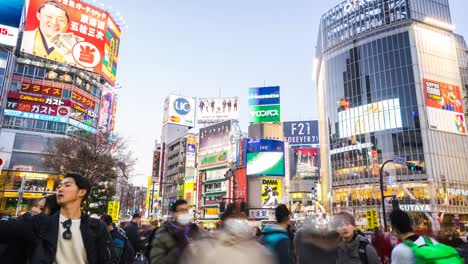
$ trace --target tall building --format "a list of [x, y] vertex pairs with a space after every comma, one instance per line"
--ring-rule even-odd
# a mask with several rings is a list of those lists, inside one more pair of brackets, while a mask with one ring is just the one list
[[322, 16], [316, 51], [315, 74], [318, 90], [318, 99], [323, 197], [329, 200], [327, 205], [337, 211], [345, 210], [354, 213], [360, 224], [365, 224], [365, 214], [367, 209], [379, 209], [381, 204], [378, 171], [385, 161], [397, 158], [407, 164], [388, 163], [384, 169], [385, 196], [395, 195], [402, 209], [410, 212], [416, 223], [437, 229], [441, 225], [452, 225], [452, 221], [468, 221], [468, 204], [466, 198], [468, 191], [468, 161], [468, 145], [463, 98], [467, 91], [466, 58], [466, 44], [462, 37], [454, 34], [448, 0], [362, 0], [358, 1], [345, 1], [330, 10]]
[[[23, 211], [35, 199], [41, 198], [44, 194], [55, 191], [60, 177], [59, 173], [43, 165], [44, 155], [49, 155], [46, 147], [60, 137], [73, 137], [82, 138], [86, 135], [98, 135], [104, 132], [109, 133], [111, 141], [115, 122], [116, 106], [115, 81], [121, 32], [110, 13], [83, 2], [59, 1], [55, 3], [36, 0], [28, 1], [23, 13], [23, 1], [12, 0], [5, 6], [0, 6], [0, 24], [2, 31], [9, 31], [0, 37], [0, 127], [0, 155], [4, 160], [3, 170], [0, 177], [0, 211], [12, 212], [21, 202]], [[45, 6], [53, 10], [58, 22], [66, 18], [70, 23], [60, 26], [54, 34], [40, 22], [36, 12]], [[18, 25], [4, 25], [4, 19], [18, 13]], [[25, 26], [18, 27], [22, 13]], [[25, 191], [21, 196], [18, 191], [21, 188]]]

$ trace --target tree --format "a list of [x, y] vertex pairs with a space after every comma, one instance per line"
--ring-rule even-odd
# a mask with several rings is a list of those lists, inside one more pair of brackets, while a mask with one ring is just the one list
[[116, 188], [119, 183], [126, 182], [131, 171], [136, 162], [131, 151], [129, 151], [126, 141], [122, 137], [114, 136], [110, 141], [108, 135], [104, 134], [98, 137], [91, 135], [87, 135], [81, 138], [73, 137], [60, 138], [51, 143], [47, 148], [48, 155], [44, 158], [44, 165], [55, 171], [65, 174], [72, 172], [79, 173], [90, 180], [92, 188], [88, 201], [85, 205], [85, 210], [91, 213], [102, 214], [106, 212], [108, 202], [116, 193]]

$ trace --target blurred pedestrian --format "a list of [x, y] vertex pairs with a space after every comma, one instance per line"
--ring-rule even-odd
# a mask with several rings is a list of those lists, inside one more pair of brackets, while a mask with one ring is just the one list
[[384, 233], [380, 228], [376, 227], [372, 236], [372, 244], [376, 250], [383, 264], [388, 264], [390, 263], [391, 253], [392, 250], [390, 238], [384, 234]]
[[377, 264], [381, 263], [380, 259], [377, 254], [375, 249], [372, 246], [367, 239], [357, 233], [356, 230], [355, 218], [348, 213], [343, 212], [336, 215], [334, 220], [335, 226], [340, 236], [337, 252], [337, 264]]
[[188, 206], [187, 201], [183, 200], [178, 200], [172, 205], [171, 210], [174, 220], [165, 222], [156, 232], [151, 243], [151, 249], [149, 255], [151, 264], [178, 264], [182, 254], [185, 249], [192, 240], [195, 235], [197, 234], [198, 228], [195, 224], [191, 223], [191, 217]]
[[211, 237], [206, 237], [191, 244], [182, 259], [181, 264], [216, 264], [220, 263], [227, 264], [241, 264], [245, 263], [266, 264], [273, 264], [274, 260], [272, 254], [264, 247], [255, 241], [254, 236], [255, 229], [250, 226], [243, 212], [233, 204], [229, 204], [221, 218], [221, 225], [219, 229], [212, 233]]
[[296, 264], [309, 264], [312, 259], [319, 259], [321, 264], [335, 264], [336, 262], [337, 250], [339, 234], [334, 231], [316, 229], [315, 223], [305, 223], [296, 233], [294, 241], [296, 260]]
[[129, 224], [125, 226], [124, 230], [126, 234], [126, 235], [135, 251], [135, 253], [143, 251], [143, 245], [140, 238], [139, 229], [139, 225], [141, 221], [141, 214], [137, 213], [135, 213], [132, 217], [132, 219]]
[[269, 224], [265, 226], [259, 239], [260, 243], [267, 247], [274, 255], [276, 260], [276, 263], [281, 264], [291, 264], [292, 262], [291, 246], [292, 242], [288, 229], [291, 223], [290, 212], [286, 205], [282, 204], [275, 209], [275, 213], [277, 224]]
[[119, 264], [123, 264], [132, 263], [133, 259], [134, 259], [135, 253], [130, 241], [128, 239], [124, 230], [119, 228], [113, 223], [113, 218], [109, 215], [105, 214], [100, 217], [100, 220], [106, 224], [108, 232], [109, 232], [112, 238], [112, 246], [114, 259], [114, 263]]
[[395, 210], [390, 214], [390, 218], [392, 227], [392, 231], [402, 242], [393, 249], [391, 257], [392, 264], [407, 264], [430, 263], [441, 263], [460, 264], [464, 262], [457, 252], [454, 248], [441, 244], [434, 239], [423, 236], [416, 235], [412, 230], [410, 217], [406, 212], [399, 210]]
[[18, 219], [0, 222], [0, 242], [6, 243], [25, 241], [32, 244], [27, 244], [27, 251], [31, 252], [29, 258], [29, 264], [44, 263], [66, 264], [73, 263], [104, 264], [112, 263], [112, 255], [110, 247], [111, 240], [106, 228], [105, 224], [96, 219], [92, 219], [86, 214], [81, 211], [81, 205], [87, 198], [91, 189], [91, 184], [86, 178], [79, 174], [69, 173], [64, 178], [58, 186], [57, 201], [60, 206], [60, 211], [51, 216], [41, 215], [32, 216], [32, 220], [24, 220]]

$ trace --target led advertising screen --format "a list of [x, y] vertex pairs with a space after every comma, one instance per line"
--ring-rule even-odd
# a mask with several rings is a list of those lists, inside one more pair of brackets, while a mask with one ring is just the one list
[[280, 122], [281, 118], [280, 105], [259, 105], [257, 106], [250, 106], [250, 123], [267, 123]]
[[400, 106], [400, 102], [398, 98], [386, 100], [352, 108], [338, 113], [340, 138], [346, 138], [351, 136], [373, 132], [381, 131], [389, 129], [402, 128], [402, 120]]
[[284, 142], [282, 141], [263, 139], [249, 139], [246, 143], [246, 160], [247, 176], [284, 176], [285, 174], [284, 144]]
[[0, 44], [11, 46], [16, 46], [19, 30], [20, 21], [21, 19], [24, 0], [0, 0]]
[[120, 38], [120, 30], [108, 13], [104, 11], [80, 1], [50, 0], [30, 0], [26, 19], [24, 32], [22, 40], [21, 51], [33, 55], [95, 72], [103, 75], [110, 83], [114, 85]]
[[460, 87], [458, 86], [436, 81], [425, 79], [423, 79], [423, 85], [427, 110], [429, 126], [432, 129], [447, 132], [465, 135], [467, 132], [463, 106], [463, 100]]
[[185, 126], [191, 127], [195, 127], [195, 111], [196, 113], [195, 104], [195, 98], [174, 95], [170, 95], [165, 99], [164, 109], [163, 124], [167, 124], [167, 123]]
[[209, 150], [220, 149], [226, 149], [230, 148], [231, 144], [231, 137], [232, 121], [227, 121], [216, 124], [200, 129], [199, 136], [199, 152], [204, 153]]
[[262, 202], [262, 208], [276, 208], [281, 202], [282, 195], [281, 184], [281, 180], [279, 179], [266, 178], [262, 178], [262, 192], [261, 196]]
[[295, 169], [294, 177], [304, 179], [317, 179], [319, 176], [319, 165], [320, 167], [319, 158], [319, 154], [318, 149], [314, 148], [294, 148], [294, 161], [293, 165]]
[[249, 104], [250, 106], [261, 105], [279, 105], [280, 103], [280, 89], [279, 85], [274, 87], [266, 87], [250, 88], [249, 91]]
[[310, 121], [301, 121], [283, 122], [283, 130], [285, 139], [291, 146], [298, 145], [306, 145], [319, 144], [319, 128], [317, 120], [312, 120]]
[[239, 120], [240, 115], [239, 108], [239, 99], [236, 97], [231, 97], [229, 98], [200, 98], [198, 101], [197, 115], [198, 123], [213, 123], [220, 122], [228, 120]]

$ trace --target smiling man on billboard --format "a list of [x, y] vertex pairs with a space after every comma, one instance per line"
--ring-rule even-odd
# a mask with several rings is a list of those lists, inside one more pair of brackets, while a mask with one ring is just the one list
[[67, 31], [70, 21], [69, 16], [65, 8], [53, 1], [45, 1], [39, 8], [36, 15], [39, 22], [39, 26], [35, 30], [25, 31], [23, 38], [23, 43], [27, 43], [27, 45], [23, 45], [23, 51], [32, 54], [36, 54], [47, 59], [53, 60], [64, 63], [67, 61], [66, 55], [62, 54], [55, 46], [51, 40], [58, 34], [64, 33]]

